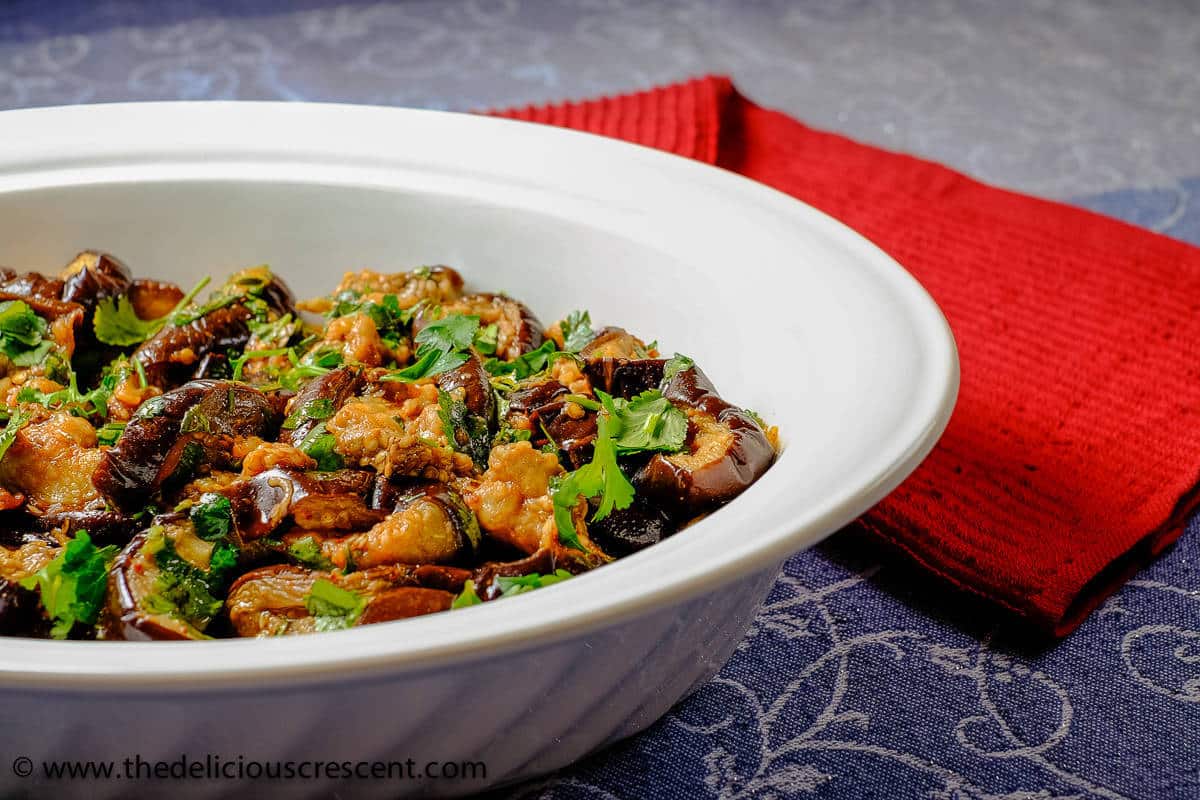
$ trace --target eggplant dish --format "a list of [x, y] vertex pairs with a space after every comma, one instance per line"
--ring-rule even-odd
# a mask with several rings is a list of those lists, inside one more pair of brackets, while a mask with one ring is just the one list
[[134, 276], [108, 253], [83, 252], [56, 277], [0, 270], [0, 633], [19, 636], [145, 640], [272, 636], [340, 629], [485, 603], [553, 584], [658, 542], [738, 495], [768, 469], [776, 456], [777, 433], [753, 413], [724, 401], [691, 358], [668, 357], [621, 327], [593, 329], [588, 312], [576, 311], [546, 329], [528, 307], [505, 294], [467, 293], [458, 272], [438, 265], [399, 273], [349, 272], [329, 296], [301, 302], [267, 266], [243, 269], [214, 289], [206, 279], [190, 289]]

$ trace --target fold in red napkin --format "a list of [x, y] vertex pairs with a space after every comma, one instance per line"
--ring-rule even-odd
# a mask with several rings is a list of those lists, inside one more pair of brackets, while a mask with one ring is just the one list
[[1200, 250], [1093, 213], [987, 186], [935, 163], [878, 149], [813, 128], [746, 100], [725, 78], [711, 77], [626, 96], [509, 111], [501, 115], [619, 137], [718, 165], [782, 190], [840, 219], [890, 253], [924, 285], [947, 315], [960, 351], [962, 382], [958, 405], [943, 439], [917, 472], [858, 523], [958, 587], [977, 593], [1060, 636], [1068, 632], [1141, 564], [1177, 539], [1185, 515], [1198, 504], [1195, 489], [1200, 471], [1200, 383], [1197, 354], [1200, 337]]

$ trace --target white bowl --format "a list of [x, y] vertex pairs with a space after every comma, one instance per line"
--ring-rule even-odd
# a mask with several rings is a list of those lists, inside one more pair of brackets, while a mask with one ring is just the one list
[[92, 796], [127, 794], [130, 780], [45, 783], [13, 776], [8, 758], [52, 759], [177, 759], [344, 760], [483, 761], [487, 779], [171, 783], [171, 792], [211, 795], [270, 790], [298, 795], [395, 796], [398, 791], [449, 794], [545, 773], [647, 726], [720, 668], [739, 640], [787, 555], [817, 542], [877, 502], [922, 460], [946, 424], [957, 390], [957, 355], [943, 316], [918, 284], [884, 253], [836, 221], [782, 194], [716, 168], [604, 138], [515, 122], [435, 112], [328, 105], [249, 103], [167, 103], [30, 110], [0, 113], [0, 264], [54, 271], [85, 246], [110, 250], [140, 274], [190, 283], [253, 263], [270, 262], [301, 296], [326, 292], [348, 268], [397, 270], [427, 263], [453, 264], [476, 287], [507, 291], [525, 300], [545, 321], [584, 306], [598, 324], [618, 324], [696, 359], [728, 400], [757, 410], [781, 429], [785, 448], [774, 468], [733, 503], [664, 543], [559, 586], [467, 610], [318, 636], [204, 643], [79, 643], [7, 639], [0, 643], [0, 787]]

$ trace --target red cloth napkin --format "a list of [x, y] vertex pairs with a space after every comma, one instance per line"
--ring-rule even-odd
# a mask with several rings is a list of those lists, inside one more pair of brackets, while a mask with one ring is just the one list
[[626, 96], [501, 112], [506, 116], [615, 136], [718, 165], [782, 190], [840, 219], [890, 253], [926, 287], [948, 317], [960, 350], [962, 381], [957, 408], [942, 440], [920, 469], [858, 523], [954, 585], [979, 594], [1060, 636], [1071, 630], [1138, 566], [1178, 538], [1185, 515], [1198, 504], [1195, 489], [1200, 469], [1200, 379], [1197, 375], [1200, 337], [1200, 250], [1093, 213], [987, 186], [940, 165], [864, 145], [838, 135], [812, 129], [784, 114], [759, 107], [740, 95], [726, 78], [710, 77]]

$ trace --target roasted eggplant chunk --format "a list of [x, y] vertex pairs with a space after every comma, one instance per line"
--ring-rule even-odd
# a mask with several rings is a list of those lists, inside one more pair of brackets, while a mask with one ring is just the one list
[[675, 373], [663, 386], [663, 395], [673, 403], [689, 410], [689, 433], [687, 451], [671, 455], [655, 454], [634, 477], [633, 482], [639, 493], [656, 500], [682, 514], [701, 513], [731, 500], [758, 479], [774, 461], [775, 451], [762, 428], [743, 410], [728, 403], [718, 396], [711, 382], [696, 366]]
[[637, 498], [629, 508], [615, 510], [603, 519], [589, 524], [588, 531], [593, 540], [612, 556], [621, 557], [658, 543], [676, 531], [678, 526], [664, 510]]
[[581, 357], [588, 361], [607, 358], [627, 360], [636, 359], [643, 359], [648, 357], [647, 346], [643, 341], [622, 328], [611, 326], [600, 330], [595, 336], [580, 352]]
[[80, 304], [91, 311], [100, 300], [126, 294], [132, 282], [132, 274], [127, 266], [110, 254], [95, 251], [83, 251], [62, 272], [63, 287], [61, 293], [61, 300]]
[[436, 377], [435, 382], [440, 389], [451, 394], [462, 401], [471, 413], [487, 421], [491, 420], [495, 412], [495, 400], [488, 373], [484, 368], [483, 363], [473, 352], [462, 365], [452, 370], [442, 373]]
[[481, 533], [478, 521], [459, 493], [447, 484], [420, 481], [406, 485], [397, 485], [383, 479], [376, 484], [371, 505], [383, 511], [383, 519], [364, 532], [341, 536], [325, 536], [313, 533], [294, 533], [284, 537], [285, 544], [310, 536], [319, 548], [322, 558], [340, 569], [360, 569], [389, 564], [444, 564], [468, 561], [480, 547]]
[[567, 399], [569, 392], [561, 383], [552, 379], [537, 379], [520, 386], [508, 396], [504, 423], [514, 429], [529, 431], [529, 440], [537, 449], [551, 444], [559, 450], [566, 464], [574, 470], [591, 460], [592, 446], [597, 434], [596, 412], [587, 410]]
[[[229, 618], [237, 635], [248, 637], [308, 633], [320, 630], [377, 623], [426, 614], [449, 609], [455, 595], [470, 576], [468, 571], [451, 568], [407, 565], [377, 567], [344, 575], [289, 565], [273, 565], [248, 572], [236, 581], [230, 590], [228, 600]], [[323, 619], [309, 609], [317, 581], [323, 581], [346, 593], [360, 605], [341, 617]]]
[[48, 634], [50, 626], [41, 609], [39, 597], [36, 592], [24, 588], [17, 583], [0, 577], [0, 635], [43, 638]]
[[214, 310], [183, 325], [167, 325], [136, 349], [132, 357], [139, 362], [149, 383], [156, 386], [173, 386], [185, 381], [194, 373], [196, 366], [208, 353], [243, 349], [250, 337], [249, 322], [252, 317], [251, 311], [242, 304], [231, 304]]
[[338, 368], [307, 383], [290, 402], [289, 424], [280, 431], [280, 440], [298, 447], [323, 420], [315, 415], [305, 414], [305, 410], [313, 407], [317, 404], [327, 404], [328, 411], [336, 411], [348, 400], [358, 394], [365, 385], [362, 369], [347, 366]]
[[666, 359], [632, 359], [604, 357], [591, 359], [586, 363], [585, 372], [591, 381], [594, 388], [599, 388], [614, 396], [630, 399], [646, 391], [656, 389], [661, 385]]
[[93, 541], [99, 546], [112, 544], [123, 545], [127, 544], [138, 529], [138, 522], [129, 515], [119, 511], [103, 508], [72, 511], [61, 511], [47, 513], [34, 518], [34, 524], [38, 529], [47, 533], [60, 532], [66, 535], [72, 535], [78, 531], [87, 531]]
[[146, 401], [126, 426], [115, 446], [105, 452], [92, 476], [93, 485], [119, 509], [136, 510], [151, 495], [169, 482], [181, 482], [189, 478], [200, 463], [231, 467], [233, 463], [230, 451], [235, 437], [271, 437], [278, 421], [270, 401], [260, 392], [244, 384], [228, 381], [198, 380]]
[[156, 319], [166, 316], [170, 312], [183, 300], [185, 293], [176, 285], [172, 283], [147, 279], [134, 279], [129, 286], [127, 294], [134, 311], [138, 317], [145, 320]]
[[220, 492], [230, 500], [237, 532], [245, 543], [271, 535], [287, 524], [306, 530], [333, 531], [349, 531], [367, 528], [382, 520], [387, 514], [386, 510], [369, 504], [376, 479], [374, 472], [365, 470], [343, 470], [328, 472], [306, 472], [292, 469], [276, 468], [236, 482]]

